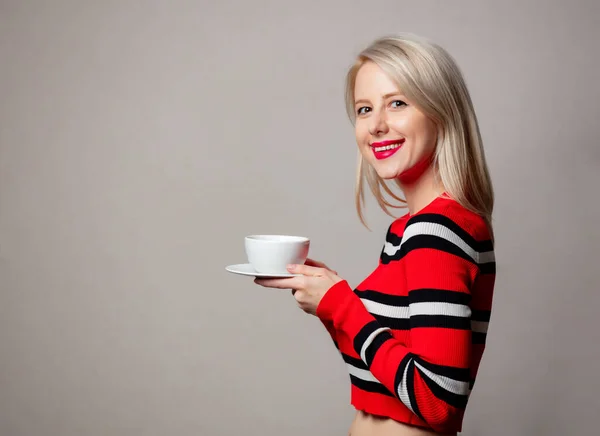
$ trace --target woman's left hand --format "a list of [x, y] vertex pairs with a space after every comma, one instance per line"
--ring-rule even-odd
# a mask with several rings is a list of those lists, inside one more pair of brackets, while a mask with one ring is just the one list
[[328, 290], [335, 284], [343, 280], [333, 272], [325, 268], [303, 265], [292, 265], [287, 269], [290, 273], [302, 275], [289, 278], [256, 278], [255, 283], [265, 287], [284, 289], [291, 289], [294, 296], [300, 308], [306, 312], [315, 315], [318, 306], [321, 300]]

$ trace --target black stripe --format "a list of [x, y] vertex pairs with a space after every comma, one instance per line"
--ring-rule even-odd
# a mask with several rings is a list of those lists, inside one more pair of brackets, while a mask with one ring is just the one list
[[469, 382], [471, 378], [470, 374], [470, 370], [467, 368], [460, 368], [436, 364], [427, 361], [419, 357], [415, 357], [415, 361], [420, 365], [432, 372], [439, 375], [453, 379], [458, 381]]
[[407, 376], [407, 390], [411, 404], [413, 410], [418, 417], [425, 421], [425, 420], [420, 411], [415, 393], [414, 385], [415, 379], [415, 373], [414, 375], [415, 369], [414, 360], [410, 360]]
[[[396, 234], [391, 231], [392, 225], [390, 225], [386, 233], [385, 242], [391, 244], [395, 246], [399, 246], [401, 242], [402, 238], [402, 236]], [[383, 244], [383, 246], [380, 255], [380, 260], [382, 260], [384, 255], [384, 252], [386, 244]]]
[[376, 321], [371, 321], [362, 327], [354, 339], [353, 344], [355, 350], [358, 355], [360, 355], [364, 343], [371, 334], [379, 328], [381, 328], [380, 324]]
[[470, 390], [474, 390], [473, 389], [475, 383], [475, 379], [471, 379], [469, 382], [469, 386]]
[[380, 256], [380, 260], [382, 264], [386, 265], [393, 261], [397, 261], [401, 260], [404, 255], [400, 249], [395, 253], [397, 254], [389, 256], [383, 249]]
[[406, 318], [394, 318], [388, 317], [381, 315], [376, 314], [372, 314], [372, 315], [382, 327], [386, 327], [390, 328], [394, 330], [410, 330], [410, 319]]
[[400, 399], [400, 397], [398, 394], [398, 389], [402, 382], [404, 372], [408, 363], [412, 361], [413, 357], [412, 353], [407, 353], [407, 355], [402, 359], [396, 372], [394, 383], [395, 392], [394, 393], [396, 397]]
[[490, 262], [486, 263], [480, 264], [480, 273], [483, 274], [495, 274], [496, 272], [496, 262]]
[[353, 292], [360, 297], [368, 300], [383, 304], [394, 306], [407, 307], [409, 303], [408, 297], [406, 296], [393, 295], [387, 294], [373, 290], [359, 290], [357, 289]]
[[435, 397], [458, 409], [465, 409], [468, 401], [468, 395], [459, 395], [452, 392], [448, 391], [440, 386], [432, 380], [425, 374], [417, 369], [419, 373], [428, 387]]
[[408, 239], [394, 255], [389, 255], [382, 250], [380, 256], [380, 262], [385, 265], [395, 261], [400, 261], [409, 251], [421, 248], [425, 248], [436, 249], [451, 254], [455, 255], [472, 263], [478, 267], [481, 275], [496, 273], [496, 261], [477, 264], [477, 262], [460, 248], [451, 242], [443, 238], [433, 235], [416, 235]]
[[[407, 240], [400, 250], [397, 251], [395, 255], [389, 256], [382, 250], [380, 257], [381, 262], [385, 264], [402, 259], [411, 248], [403, 246], [408, 244], [417, 248], [442, 248], [442, 250], [459, 256], [477, 264], [477, 260], [472, 258], [460, 248], [442, 238], [432, 235], [415, 235]], [[463, 241], [475, 251], [479, 253], [494, 251], [494, 245], [491, 239], [482, 241], [478, 241], [471, 235], [448, 217], [438, 214], [421, 214], [413, 217], [408, 220], [404, 232], [406, 235], [406, 229], [413, 224], [422, 222], [439, 224], [449, 229], [459, 236]], [[478, 265], [482, 274], [491, 274], [496, 272], [496, 263], [494, 261], [483, 263]], [[402, 238], [388, 230], [385, 240], [395, 246], [399, 245]], [[428, 237], [418, 243], [413, 242], [409, 244], [412, 239], [423, 239], [423, 237]], [[432, 242], [431, 239], [441, 239], [447, 242]], [[449, 244], [455, 248], [448, 247]]]
[[377, 352], [384, 342], [385, 342], [394, 338], [389, 331], [382, 331], [377, 335], [365, 351], [365, 359], [368, 366], [370, 367]]
[[489, 310], [472, 310], [471, 318], [473, 321], [488, 322], [490, 321], [491, 315], [491, 311]]
[[401, 251], [404, 255], [413, 250], [424, 248], [434, 249], [454, 255], [464, 259], [476, 265], [476, 260], [473, 258], [459, 247], [453, 243], [439, 236], [423, 234], [419, 234], [410, 238], [403, 243]]
[[361, 360], [363, 359], [353, 357], [348, 355], [344, 353], [341, 353], [343, 359], [345, 363], [349, 364], [359, 369], [367, 370], [369, 369], [366, 364]]
[[391, 256], [384, 252], [385, 248], [381, 250], [380, 258], [380, 262], [385, 265], [386, 265], [393, 261], [399, 261], [404, 256], [401, 256], [401, 252], [400, 250], [396, 251], [396, 254]]
[[428, 213], [430, 214], [424, 214], [416, 215], [410, 218], [407, 223], [404, 231], [406, 234], [406, 229], [412, 224], [422, 222], [439, 224], [451, 230], [456, 234], [475, 251], [480, 252], [485, 252], [492, 251], [494, 248], [491, 239], [481, 241], [477, 241], [473, 236], [448, 217], [440, 214]]
[[366, 381], [355, 376], [350, 373], [350, 378], [352, 385], [364, 391], [382, 394], [388, 396], [394, 396], [383, 384], [370, 381]]
[[432, 289], [416, 289], [409, 291], [409, 295], [410, 303], [431, 302], [443, 302], [456, 304], [469, 305], [471, 300], [471, 295], [466, 293], [452, 290]]
[[473, 332], [472, 335], [472, 344], [483, 345], [487, 344], [486, 343], [486, 338], [487, 334], [485, 333], [477, 332]]
[[[392, 225], [390, 225], [386, 234], [385, 242], [390, 244], [394, 246], [399, 246], [402, 240], [402, 236], [396, 234], [391, 231]], [[386, 244], [383, 245], [380, 255], [380, 261], [385, 264], [389, 263], [388, 256], [385, 252]]]
[[410, 324], [411, 328], [425, 328], [430, 327], [447, 328], [463, 330], [471, 330], [471, 323], [470, 318], [442, 315], [416, 315], [410, 317]]
[[453, 243], [443, 238], [433, 235], [418, 234], [405, 241], [400, 249], [393, 255], [388, 255], [382, 251], [381, 262], [386, 265], [392, 261], [399, 261], [410, 251], [423, 248], [427, 248], [434, 249], [458, 256], [474, 264], [476, 264], [474, 259]]
[[391, 231], [391, 227], [390, 227], [387, 232], [385, 240], [389, 243], [395, 246], [396, 246], [400, 245], [402, 238], [402, 236], [396, 234]]

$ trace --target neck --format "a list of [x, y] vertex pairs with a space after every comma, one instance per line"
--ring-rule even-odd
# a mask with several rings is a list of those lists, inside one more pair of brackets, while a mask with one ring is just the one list
[[444, 192], [444, 188], [441, 182], [436, 180], [436, 171], [433, 165], [429, 165], [417, 179], [409, 182], [403, 181], [401, 179], [401, 188], [407, 202], [409, 214], [413, 215], [418, 212], [430, 203], [441, 194]]

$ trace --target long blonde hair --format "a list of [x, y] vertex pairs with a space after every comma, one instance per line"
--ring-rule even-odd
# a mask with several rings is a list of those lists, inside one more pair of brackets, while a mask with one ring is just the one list
[[[479, 126], [470, 95], [461, 72], [451, 55], [440, 46], [419, 36], [408, 34], [401, 34], [377, 39], [361, 52], [347, 73], [345, 98], [348, 115], [354, 125], [356, 115], [354, 109], [354, 91], [356, 76], [361, 66], [368, 61], [375, 63], [395, 81], [408, 99], [437, 124], [439, 131], [437, 144], [433, 163], [447, 194], [467, 209], [483, 216], [492, 234], [492, 216], [494, 201], [494, 193], [485, 157]], [[363, 214], [364, 198], [364, 180], [366, 180], [380, 207], [391, 217], [390, 208], [406, 208], [406, 201], [394, 192], [389, 186], [362, 157], [359, 151], [355, 195], [356, 208], [361, 222], [367, 227]], [[384, 197], [388, 196], [401, 204], [394, 204]], [[394, 180], [399, 188], [399, 180]]]

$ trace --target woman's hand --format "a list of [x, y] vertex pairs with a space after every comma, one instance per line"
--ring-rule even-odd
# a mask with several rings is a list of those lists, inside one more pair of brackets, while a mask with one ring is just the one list
[[300, 308], [306, 312], [315, 315], [318, 306], [322, 298], [331, 287], [342, 280], [336, 273], [327, 267], [324, 263], [308, 259], [304, 265], [291, 265], [287, 268], [290, 273], [302, 275], [289, 278], [272, 278], [264, 279], [256, 278], [255, 283], [265, 287], [284, 289], [291, 289], [294, 296]]
[[338, 273], [330, 268], [325, 264], [322, 262], [307, 258], [305, 262], [305, 265], [311, 266], [319, 268], [323, 268], [330, 271], [331, 272], [336, 275], [338, 274]]

